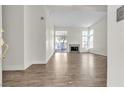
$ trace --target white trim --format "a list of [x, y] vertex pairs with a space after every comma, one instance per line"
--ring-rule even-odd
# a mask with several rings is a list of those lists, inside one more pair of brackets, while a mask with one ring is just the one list
[[25, 70], [31, 66], [33, 64], [30, 64], [26, 65], [28, 64], [24, 65], [24, 68]]
[[107, 56], [107, 54], [99, 52], [100, 51], [94, 50], [89, 50], [89, 53], [97, 54], [100, 55]]
[[2, 69], [4, 70], [2, 71], [11, 70], [9, 71], [13, 70], [11, 71], [16, 70], [25, 70], [24, 67], [25, 66], [13, 65], [4, 65]]
[[36, 61], [32, 64], [30, 65], [37, 64], [48, 64], [44, 61]]
[[55, 52], [52, 52], [48, 58], [46, 58], [46, 65], [48, 62]]
[[36, 64], [47, 64], [47, 62], [43, 61], [45, 62], [41, 61], [37, 61], [33, 62], [33, 63], [22, 67], [17, 65], [13, 65], [3, 66], [2, 70], [3, 68], [3, 71], [7, 71], [10, 70], [8, 71], [20, 70], [24, 70], [28, 69], [31, 65]]

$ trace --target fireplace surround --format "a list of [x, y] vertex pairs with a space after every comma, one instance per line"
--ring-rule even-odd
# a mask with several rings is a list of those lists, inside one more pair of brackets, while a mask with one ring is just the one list
[[80, 52], [80, 44], [69, 44], [69, 52]]

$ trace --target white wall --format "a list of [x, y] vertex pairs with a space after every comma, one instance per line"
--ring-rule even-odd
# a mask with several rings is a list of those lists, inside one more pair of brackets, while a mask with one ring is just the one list
[[[2, 85], [2, 58], [1, 60], [2, 56], [2, 47], [0, 45], [0, 88]], [[2, 37], [2, 31], [1, 33], [2, 25], [2, 6], [0, 4], [0, 40]], [[1, 43], [1, 42], [0, 41], [0, 43]]]
[[124, 86], [124, 71], [123, 73], [124, 69], [124, 40], [123, 42], [124, 38], [124, 20], [120, 21], [121, 22], [116, 22], [116, 12], [117, 8], [121, 7], [119, 6], [108, 6], [108, 66], [107, 71], [108, 69], [107, 74], [107, 86], [112, 86], [110, 87], [119, 86], [117, 87], [122, 86]]
[[[45, 24], [46, 16], [45, 11], [43, 7], [44, 6], [40, 6], [36, 5], [37, 6], [28, 5], [30, 6], [25, 6], [24, 11], [25, 11], [24, 14], [25, 15], [24, 18], [24, 25], [25, 23], [24, 28], [25, 28], [24, 31], [25, 37], [24, 41], [25, 49], [25, 68], [31, 65], [32, 64], [45, 64], [46, 62], [46, 44], [45, 46], [46, 42], [46, 22]], [[44, 17], [44, 20], [41, 20], [41, 17]]]
[[54, 49], [54, 25], [52, 21], [50, 13], [47, 9], [46, 7], [46, 63], [47, 63], [49, 59], [50, 59], [53, 54], [55, 50]]
[[102, 55], [107, 56], [107, 17], [105, 17], [103, 18], [89, 28], [94, 30], [94, 39], [93, 44], [94, 42], [94, 48], [89, 50], [89, 52]]
[[1, 7], [4, 9], [2, 9], [3, 29], [5, 31], [4, 34], [4, 39], [7, 43], [9, 45], [9, 49], [7, 54], [7, 58], [6, 58], [4, 63], [3, 61], [3, 70], [20, 70], [24, 69], [24, 7], [22, 7], [24, 6], [9, 5]]
[[[13, 6], [13, 5], [11, 6], [3, 6], [3, 29], [5, 30], [4, 37], [4, 38], [7, 42], [9, 46], [9, 49], [6, 60], [5, 61], [3, 67], [4, 70], [23, 70], [33, 64], [46, 64], [49, 59], [54, 52], [54, 27], [52, 23], [49, 18], [49, 13], [47, 13], [45, 8], [43, 7], [45, 6], [37, 5], [18, 6]], [[41, 21], [41, 17], [44, 17], [43, 21], [42, 19]]]

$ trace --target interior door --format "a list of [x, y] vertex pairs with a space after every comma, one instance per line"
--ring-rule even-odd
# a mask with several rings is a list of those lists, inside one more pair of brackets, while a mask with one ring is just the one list
[[2, 43], [1, 39], [2, 41], [2, 6], [0, 5], [0, 86], [2, 86], [2, 44], [1, 43]]

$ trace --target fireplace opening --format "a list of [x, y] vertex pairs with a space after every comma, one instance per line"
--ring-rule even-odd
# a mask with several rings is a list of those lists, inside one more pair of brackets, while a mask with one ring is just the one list
[[81, 45], [77, 44], [69, 44], [69, 48], [70, 52], [79, 52], [79, 46]]
[[71, 47], [71, 51], [79, 51], [78, 47]]

